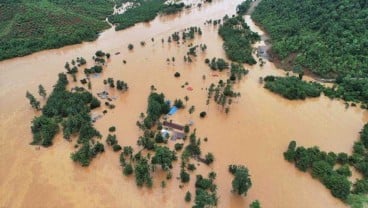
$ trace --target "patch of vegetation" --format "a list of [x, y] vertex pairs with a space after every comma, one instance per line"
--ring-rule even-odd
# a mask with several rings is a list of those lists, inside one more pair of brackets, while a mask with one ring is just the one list
[[[332, 152], [327, 153], [323, 151], [320, 151], [318, 147], [306, 148], [297, 146], [295, 141], [291, 141], [286, 152], [284, 154], [285, 159], [295, 164], [298, 169], [305, 172], [307, 171], [311, 173], [313, 177], [319, 180], [331, 191], [332, 195], [340, 199], [354, 207], [364, 207], [364, 204], [368, 203], [364, 196], [368, 193], [368, 184], [367, 180], [368, 174], [368, 158], [367, 154], [368, 150], [368, 124], [366, 124], [360, 134], [360, 141], [355, 142], [352, 155], [349, 156], [345, 153], [336, 154]], [[363, 179], [359, 179], [352, 185], [348, 178], [351, 176], [350, 168], [353, 167], [363, 175]], [[338, 164], [342, 165], [336, 168], [337, 163]]]
[[236, 9], [236, 11], [238, 15], [245, 15], [249, 9], [253, 0], [245, 0], [245, 1], [238, 5]]
[[7, 0], [1, 2], [0, 11], [0, 60], [6, 59], [19, 56], [24, 56], [34, 52], [46, 49], [57, 48], [67, 45], [80, 43], [83, 41], [90, 41], [94, 40], [98, 37], [98, 33], [103, 30], [109, 28], [109, 25], [103, 20], [113, 12], [114, 0], [53, 0], [33, 1], [17, 0], [13, 1]]
[[320, 76], [331, 78], [336, 78], [336, 91], [333, 92], [335, 97], [343, 98], [348, 101], [361, 102], [366, 105], [368, 104], [368, 71], [366, 66], [368, 65], [368, 52], [366, 49], [368, 45], [368, 31], [366, 18], [368, 10], [367, 2], [358, 0], [348, 1], [321, 1], [315, 0], [307, 1], [281, 0], [265, 0], [258, 5], [253, 13], [252, 18], [263, 26], [267, 31], [271, 38], [272, 44], [272, 51], [281, 62], [282, 66], [288, 69], [301, 68], [307, 69]]
[[201, 175], [197, 175], [196, 178], [195, 186], [196, 188], [195, 193], [195, 197], [194, 201], [195, 203], [193, 207], [196, 208], [209, 207], [213, 207], [217, 206], [218, 199], [216, 189], [217, 191], [217, 187], [214, 183], [214, 178], [205, 178]]
[[111, 23], [116, 25], [116, 30], [122, 30], [135, 25], [137, 23], [143, 22], [147, 22], [154, 19], [159, 13], [166, 14], [171, 14], [179, 12], [183, 9], [185, 5], [181, 3], [177, 4], [175, 3], [169, 4], [165, 4], [165, 0], [136, 0], [132, 2], [135, 4], [122, 14], [117, 14], [109, 16], [108, 18]]
[[63, 137], [68, 140], [75, 136], [78, 136], [77, 144], [83, 144], [81, 148], [71, 155], [72, 159], [84, 166], [88, 166], [91, 160], [99, 153], [104, 151], [103, 145], [100, 143], [95, 143], [93, 139], [94, 137], [101, 138], [101, 134], [93, 127], [90, 115], [89, 114], [91, 109], [98, 107], [100, 103], [98, 99], [92, 96], [92, 94], [83, 88], [79, 88], [74, 93], [67, 90], [68, 81], [65, 74], [61, 73], [57, 82], [45, 105], [42, 110], [42, 115], [33, 119], [31, 128], [33, 135], [33, 142], [30, 144], [40, 145], [47, 147], [52, 145], [54, 137], [59, 130], [59, 125], [63, 126]]
[[220, 26], [219, 31], [219, 35], [223, 38], [224, 42], [223, 47], [229, 59], [232, 61], [240, 63], [246, 63], [252, 65], [257, 63], [255, 59], [253, 58], [252, 54], [252, 50], [253, 50], [251, 45], [260, 40], [260, 36], [256, 33], [251, 31], [249, 27], [245, 22], [242, 16], [237, 16], [229, 18], [224, 16], [224, 23]]
[[315, 82], [308, 82], [304, 81], [299, 78], [294, 76], [280, 77], [270, 76], [268, 76], [264, 78], [265, 83], [264, 87], [269, 90], [275, 93], [279, 94], [284, 97], [291, 100], [300, 99], [304, 99], [308, 97], [319, 97], [324, 88], [323, 87], [323, 86]]
[[252, 184], [248, 170], [245, 166], [241, 165], [230, 165], [229, 168], [229, 172], [234, 175], [234, 178], [232, 182], [232, 191], [237, 194], [246, 196], [247, 195], [247, 191], [251, 188]]

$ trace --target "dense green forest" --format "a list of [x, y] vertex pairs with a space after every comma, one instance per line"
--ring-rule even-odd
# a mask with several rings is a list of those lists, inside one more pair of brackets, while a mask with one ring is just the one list
[[[368, 124], [366, 124], [360, 133], [360, 139], [354, 143], [353, 150], [351, 155], [341, 152], [342, 153], [326, 152], [322, 151], [317, 147], [306, 148], [302, 146], [298, 147], [295, 141], [291, 141], [286, 152], [284, 152], [284, 158], [290, 162], [294, 163], [299, 170], [305, 172], [310, 172], [313, 178], [317, 179], [327, 187], [333, 196], [338, 198], [349, 204], [354, 208], [363, 207], [367, 204], [368, 182], [367, 178], [368, 176], [368, 158], [367, 154], [368, 150]], [[362, 174], [363, 178], [350, 181], [352, 175], [351, 168], [355, 169]]]
[[133, 0], [133, 6], [127, 9], [127, 11], [122, 14], [118, 14], [109, 16], [109, 20], [112, 24], [116, 24], [115, 30], [122, 30], [135, 25], [137, 23], [142, 22], [146, 22], [154, 19], [159, 13], [168, 14], [172, 14], [180, 11], [186, 6], [182, 3], [178, 4], [165, 4], [166, 0]]
[[329, 93], [330, 97], [337, 97], [349, 101], [368, 103], [368, 48], [368, 2], [364, 0], [336, 1], [324, 0], [294, 1], [296, 0], [263, 0], [256, 8], [252, 18], [267, 30], [271, 38], [272, 46], [272, 52], [281, 62], [282, 67], [294, 70], [307, 69], [314, 73], [323, 77], [331, 77], [336, 78], [336, 86]]
[[320, 96], [323, 89], [324, 89], [322, 85], [318, 83], [314, 82], [307, 82], [303, 81], [299, 78], [294, 76], [282, 77], [267, 76], [264, 80], [266, 82], [264, 87], [275, 93], [279, 94], [284, 97], [291, 100], [302, 99], [304, 99], [308, 97], [318, 97]]
[[252, 65], [257, 63], [255, 59], [253, 58], [252, 53], [252, 49], [251, 45], [257, 41], [260, 40], [260, 36], [256, 33], [251, 31], [249, 27], [245, 22], [244, 18], [240, 15], [234, 16], [230, 18], [227, 16], [224, 17], [224, 23], [220, 26], [219, 31], [219, 35], [223, 38], [224, 42], [223, 47], [225, 51], [228, 58], [232, 61], [242, 63], [246, 63]]
[[90, 41], [96, 39], [99, 32], [110, 26], [103, 20], [113, 12], [114, 0], [34, 0], [30, 1], [24, 0], [2, 0], [0, 4], [0, 61], [12, 57], [22, 56], [45, 49], [56, 48], [71, 44], [75, 44], [84, 41]]
[[114, 6], [128, 1], [126, 0], [28, 0], [2, 0], [0, 4], [0, 61], [9, 58], [27, 55], [42, 50], [62, 47], [62, 46], [80, 43], [83, 41], [91, 41], [96, 39], [101, 31], [110, 27], [105, 20], [108, 16], [111, 22], [117, 25], [116, 30], [124, 29], [137, 23], [154, 19], [158, 13], [170, 14], [178, 12], [184, 8], [185, 4], [164, 4], [164, 0], [133, 0], [140, 4], [130, 9], [122, 15], [112, 15]]

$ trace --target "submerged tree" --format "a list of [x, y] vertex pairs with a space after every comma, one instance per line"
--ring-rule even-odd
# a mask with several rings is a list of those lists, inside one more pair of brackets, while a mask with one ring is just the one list
[[39, 85], [38, 88], [38, 94], [44, 98], [48, 95], [47, 94], [46, 91], [42, 85]]
[[252, 184], [248, 170], [245, 166], [239, 165], [241, 166], [237, 166], [231, 165], [233, 166], [229, 166], [230, 173], [231, 172], [234, 176], [234, 180], [233, 178], [232, 184], [233, 192], [237, 193], [238, 195], [242, 195], [246, 196], [247, 192], [252, 185]]

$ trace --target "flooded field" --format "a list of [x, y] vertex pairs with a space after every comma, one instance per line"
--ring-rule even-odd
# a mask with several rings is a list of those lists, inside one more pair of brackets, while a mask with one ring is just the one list
[[[38, 150], [29, 144], [32, 139], [29, 123], [36, 114], [29, 105], [25, 97], [26, 90], [36, 93], [38, 84], [43, 84], [49, 93], [57, 78], [57, 74], [65, 71], [64, 64], [74, 58], [83, 56], [92, 64], [92, 55], [99, 49], [112, 54], [101, 77], [92, 78], [92, 94], [108, 89], [102, 83], [108, 77], [126, 81], [129, 85], [129, 91], [124, 94], [114, 90], [110, 90], [118, 99], [113, 103], [117, 106], [94, 124], [106, 139], [108, 126], [117, 126], [117, 137], [121, 146], [131, 145], [135, 147], [137, 138], [141, 133], [136, 125], [140, 113], [145, 112], [151, 84], [170, 99], [189, 97], [188, 106], [195, 105], [196, 111], [190, 116], [187, 108], [178, 112], [172, 119], [180, 123], [186, 123], [192, 119], [199, 137], [208, 137], [208, 142], [202, 142], [202, 153], [212, 152], [215, 156], [215, 162], [211, 167], [200, 166], [198, 172], [206, 174], [213, 169], [217, 174], [219, 207], [245, 208], [255, 199], [259, 199], [263, 207], [291, 208], [298, 207], [306, 208], [347, 207], [341, 201], [333, 197], [323, 185], [309, 175], [299, 171], [283, 159], [283, 154], [290, 140], [296, 140], [299, 145], [308, 146], [318, 145], [324, 151], [350, 152], [354, 141], [358, 138], [358, 133], [368, 118], [367, 113], [357, 108], [346, 109], [342, 102], [323, 97], [301, 101], [288, 101], [264, 89], [259, 82], [259, 77], [273, 74], [280, 75], [286, 74], [267, 61], [263, 67], [244, 65], [250, 72], [234, 89], [242, 94], [231, 106], [228, 116], [213, 102], [206, 106], [207, 93], [205, 89], [211, 84], [227, 77], [226, 72], [219, 73], [219, 77], [212, 76], [212, 72], [204, 62], [204, 58], [221, 57], [225, 58], [221, 39], [216, 32], [218, 28], [212, 25], [204, 25], [205, 20], [222, 18], [226, 14], [234, 14], [236, 5], [242, 0], [224, 1], [219, 0], [199, 8], [194, 8], [177, 15], [158, 17], [152, 22], [139, 24], [124, 31], [116, 32], [112, 29], [103, 32], [97, 41], [36, 53], [32, 55], [0, 62], [0, 207], [185, 207], [191, 207], [184, 200], [185, 191], [189, 190], [193, 193], [195, 174], [191, 174], [191, 183], [180, 189], [178, 180], [179, 164], [173, 171], [173, 179], [169, 181], [164, 189], [160, 187], [161, 180], [164, 176], [157, 170], [154, 175], [154, 185], [153, 189], [137, 188], [133, 177], [124, 177], [119, 162], [119, 155], [106, 147], [106, 152], [94, 159], [88, 168], [84, 168], [72, 162], [69, 156], [74, 149], [73, 143], [67, 143], [60, 135], [56, 138], [53, 146]], [[190, 26], [200, 26], [204, 34], [193, 40], [194, 44], [205, 43], [209, 49], [204, 53], [199, 53], [193, 63], [187, 63], [182, 59], [188, 50], [188, 42], [184, 44], [167, 43], [167, 36]], [[244, 164], [249, 168], [253, 183], [247, 197], [239, 197], [230, 193], [232, 176], [228, 172], [227, 167], [231, 164]], [[251, 29], [263, 35], [261, 31], [247, 15], [246, 20]], [[181, 87], [187, 81], [194, 91], [189, 91]], [[205, 110], [208, 115], [205, 119], [200, 119], [198, 113]], [[134, 50], [129, 51], [127, 47], [129, 43], [135, 44]], [[181, 73], [181, 78], [173, 78], [176, 71]], [[165, 59], [175, 57], [176, 61], [168, 63]], [[146, 41], [146, 46], [142, 47], [139, 41]], [[103, 109], [97, 109], [95, 113], [101, 113]], [[81, 72], [78, 78], [83, 78]], [[163, 37], [165, 42], [161, 43]]]

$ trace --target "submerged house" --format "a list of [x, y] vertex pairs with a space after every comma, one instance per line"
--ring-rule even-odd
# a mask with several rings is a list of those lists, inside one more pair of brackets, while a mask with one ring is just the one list
[[163, 124], [163, 126], [177, 130], [182, 131], [184, 130], [184, 126], [171, 122], [164, 121]]

